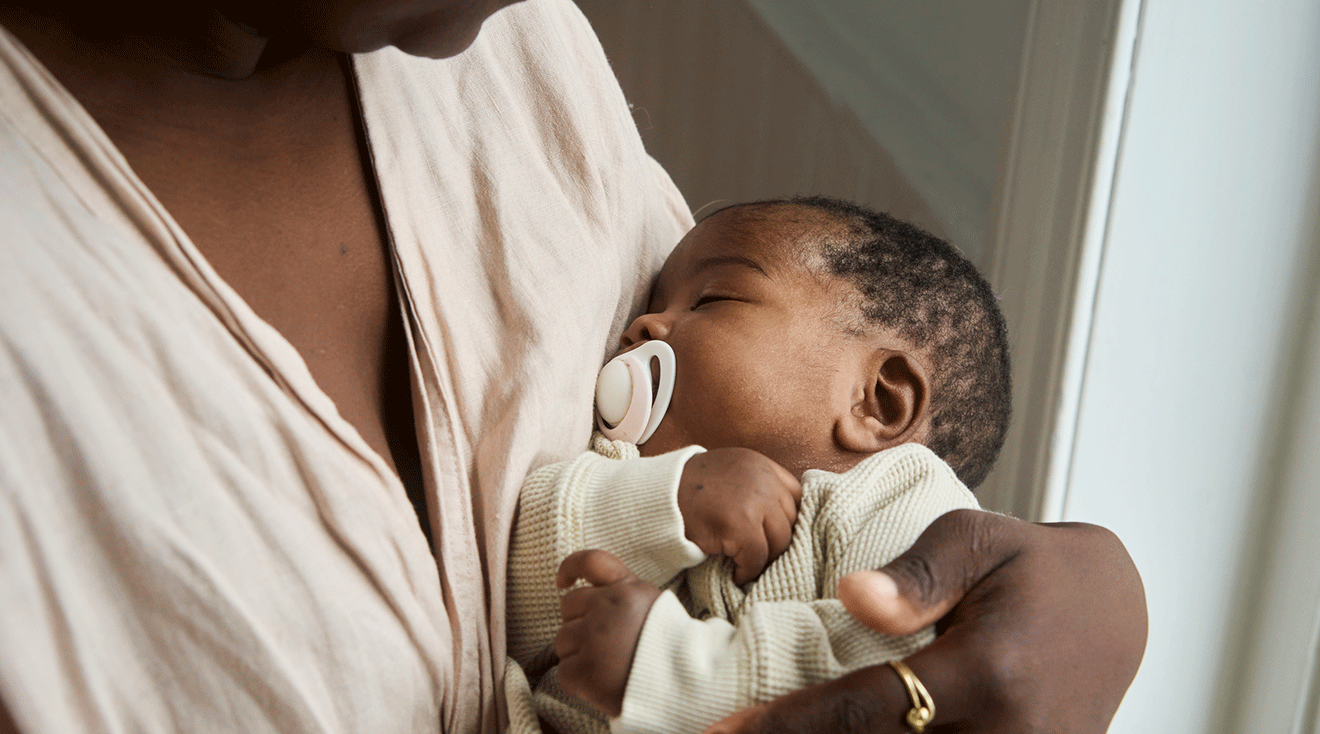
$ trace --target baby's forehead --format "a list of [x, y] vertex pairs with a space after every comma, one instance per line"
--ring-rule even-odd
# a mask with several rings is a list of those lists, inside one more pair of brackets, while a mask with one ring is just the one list
[[762, 260], [764, 265], [805, 267], [818, 272], [823, 266], [822, 251], [827, 243], [847, 238], [847, 226], [826, 212], [813, 208], [787, 202], [771, 202], [746, 205], [737, 205], [718, 211], [702, 220], [696, 227], [700, 230], [690, 243], [691, 255], [697, 257], [716, 252], [720, 254], [740, 254]]
[[755, 278], [763, 277], [778, 290], [791, 294], [802, 306], [812, 302], [827, 306], [833, 317], [830, 322], [845, 324], [850, 332], [861, 327], [860, 295], [854, 284], [830, 269], [824, 253], [825, 248], [848, 238], [848, 230], [835, 219], [803, 206], [776, 202], [771, 205], [737, 206], [717, 212], [703, 219], [676, 249], [663, 269], [652, 293], [652, 305], [664, 304], [688, 285], [704, 283], [709, 274], [738, 270]]

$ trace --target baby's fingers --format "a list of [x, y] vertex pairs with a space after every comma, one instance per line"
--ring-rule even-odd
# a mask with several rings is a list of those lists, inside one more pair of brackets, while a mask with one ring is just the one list
[[798, 489], [797, 495], [787, 491], [780, 494], [780, 508], [786, 521], [790, 528], [796, 522], [796, 518], [798, 511], [798, 504], [800, 501], [800, 485], [797, 485]]
[[770, 553], [765, 536], [760, 534], [753, 534], [736, 548], [728, 548], [725, 553], [733, 559], [735, 565], [734, 582], [740, 586], [748, 583], [758, 577], [768, 563]]
[[583, 646], [585, 639], [585, 621], [581, 619], [575, 619], [564, 622], [554, 641], [555, 652], [561, 664], [578, 654]]
[[593, 587], [581, 587], [568, 592], [561, 600], [561, 619], [566, 622], [586, 615], [596, 603], [595, 597], [602, 592]]
[[735, 565], [734, 581], [741, 586], [756, 579], [769, 564], [785, 552], [791, 544], [793, 531], [792, 518], [773, 512], [762, 519], [761, 533], [750, 533], [749, 542], [740, 543], [737, 549], [729, 549], [724, 552], [734, 559]]
[[788, 549], [791, 543], [793, 535], [793, 519], [775, 514], [771, 514], [765, 518], [763, 527], [768, 546], [768, 553], [767, 564], [774, 561]]
[[568, 588], [581, 579], [594, 586], [602, 586], [617, 583], [634, 577], [632, 571], [617, 557], [605, 551], [590, 549], [576, 552], [570, 555], [561, 563], [556, 576], [556, 584], [560, 589]]
[[793, 512], [795, 515], [797, 504], [802, 500], [802, 486], [800, 480], [781, 465], [775, 463], [774, 466], [776, 473], [792, 500], [793, 508]]

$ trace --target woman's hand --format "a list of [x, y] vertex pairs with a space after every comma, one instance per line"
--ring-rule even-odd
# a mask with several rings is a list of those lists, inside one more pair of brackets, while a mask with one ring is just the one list
[[[882, 570], [853, 573], [839, 584], [839, 597], [853, 615], [877, 631], [901, 636], [937, 622], [937, 640], [905, 660], [932, 695], [937, 711], [929, 733], [950, 731], [1013, 734], [1056, 732], [1098, 734], [1106, 730], [1137, 670], [1145, 648], [1147, 622], [1144, 592], [1138, 572], [1117, 536], [1100, 527], [1074, 523], [1042, 525], [985, 512], [962, 510], [949, 513], [932, 524], [909, 550]], [[887, 664], [859, 670], [834, 681], [805, 689], [737, 714], [713, 726], [707, 733], [824, 732], [907, 732], [904, 716], [912, 705], [898, 676]]]

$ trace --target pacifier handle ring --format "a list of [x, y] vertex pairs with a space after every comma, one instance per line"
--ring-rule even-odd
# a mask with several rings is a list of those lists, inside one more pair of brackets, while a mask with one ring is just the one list
[[673, 394], [674, 378], [676, 371], [676, 359], [672, 347], [664, 341], [653, 340], [646, 343], [629, 353], [645, 360], [647, 367], [645, 373], [648, 379], [645, 392], [649, 399], [650, 389], [650, 376], [649, 361], [653, 358], [659, 362], [659, 369], [657, 393], [651, 406], [645, 428], [636, 443], [640, 445], [646, 442], [653, 434], [662, 420], [669, 406]]
[[650, 392], [650, 374], [643, 362], [635, 358], [631, 352], [617, 358], [628, 370], [631, 382], [630, 404], [624, 417], [619, 424], [611, 428], [606, 425], [603, 418], [597, 412], [597, 424], [603, 435], [612, 440], [620, 440], [639, 444], [646, 439], [637, 437], [644, 435], [650, 437], [646, 430], [647, 424], [653, 413]]

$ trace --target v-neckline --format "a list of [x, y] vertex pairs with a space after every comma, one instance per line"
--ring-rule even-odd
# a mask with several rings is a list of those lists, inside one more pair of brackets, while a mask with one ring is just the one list
[[[83, 105], [16, 36], [0, 25], [0, 43], [13, 48], [5, 55], [9, 67], [20, 79], [27, 94], [43, 102], [45, 119], [62, 133], [59, 142], [80, 159], [89, 174], [110, 181], [117, 206], [139, 225], [144, 239], [179, 277], [182, 284], [201, 300], [239, 344], [284, 391], [301, 404], [347, 448], [371, 466], [386, 481], [399, 482], [398, 477], [349, 422], [340, 416], [332, 399], [317, 384], [300, 353], [278, 330], [262, 319], [218, 273], [179, 224], [134, 171], [122, 153]], [[400, 267], [395, 251], [375, 163], [370, 170], [378, 216], [383, 220], [397, 292], [401, 286]], [[370, 149], [352, 56], [348, 57], [345, 70], [358, 126], [363, 130], [361, 144]], [[415, 375], [416, 356], [413, 351], [411, 307], [401, 298], [398, 303], [409, 339], [409, 358]], [[91, 209], [98, 203], [84, 200]]]

